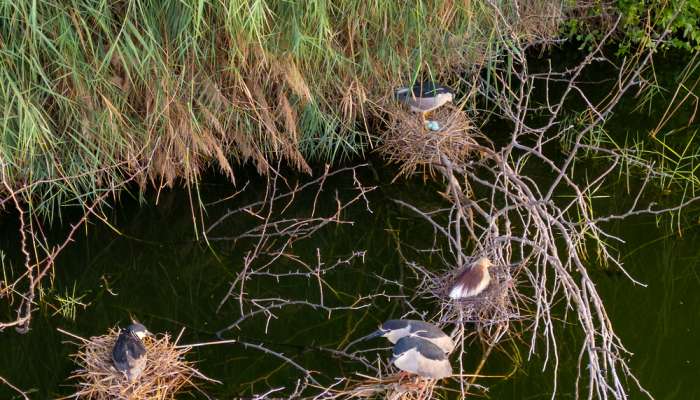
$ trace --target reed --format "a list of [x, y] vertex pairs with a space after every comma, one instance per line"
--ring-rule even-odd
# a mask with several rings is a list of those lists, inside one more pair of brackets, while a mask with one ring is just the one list
[[271, 1], [267, 0], [207, 1], [101, 1], [75, 0], [60, 2], [1, 2], [0, 7], [0, 119], [2, 126], [0, 153], [5, 192], [14, 191], [31, 204], [31, 211], [52, 217], [61, 205], [84, 204], [106, 192], [117, 192], [129, 181], [160, 186], [181, 182], [195, 184], [204, 168], [215, 166], [234, 181], [234, 164], [253, 164], [262, 174], [269, 170], [272, 160], [282, 159], [300, 171], [310, 172], [310, 160], [335, 160], [361, 153], [376, 140], [369, 129], [397, 85], [430, 76], [459, 87], [465, 75], [489, 65], [513, 39], [537, 41], [548, 35], [554, 37], [566, 2], [535, 0], [503, 3], [495, 7], [487, 3], [448, 0], [399, 2], [356, 0]]

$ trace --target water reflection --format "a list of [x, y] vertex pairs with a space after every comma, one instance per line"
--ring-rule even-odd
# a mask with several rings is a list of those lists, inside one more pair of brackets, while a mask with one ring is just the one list
[[[59, 326], [86, 337], [101, 334], [116, 323], [125, 324], [133, 314], [155, 332], [177, 332], [186, 326], [183, 342], [200, 342], [215, 339], [215, 333], [235, 321], [241, 315], [237, 303], [229, 301], [216, 311], [241, 265], [251, 243], [213, 242], [209, 245], [195, 241], [187, 192], [179, 189], [161, 193], [158, 206], [127, 201], [112, 213], [113, 229], [97, 223], [59, 258], [54, 290], [44, 294], [48, 302], [35, 317], [30, 334], [22, 336], [12, 331], [3, 332], [0, 342], [0, 374], [21, 388], [36, 388], [32, 398], [48, 398], [72, 393], [66, 380], [74, 366], [67, 356], [76, 348], [54, 329]], [[698, 266], [697, 229], [687, 229], [682, 237], [671, 235], [661, 238], [652, 218], [639, 218], [616, 227], [627, 242], [620, 250], [631, 273], [649, 287], [635, 286], [621, 274], [599, 268], [595, 278], [617, 332], [632, 353], [631, 365], [644, 386], [658, 399], [681, 399], [700, 398], [700, 387], [696, 384], [700, 351], [697, 346], [700, 271]], [[372, 214], [359, 202], [343, 214], [355, 225], [333, 225], [294, 246], [293, 253], [310, 264], [321, 254], [325, 262], [348, 257], [358, 250], [366, 251], [365, 258], [358, 257], [327, 277], [329, 304], [343, 305], [361, 294], [375, 293], [380, 289], [397, 296], [408, 294], [413, 282], [401, 265], [395, 246], [398, 240], [408, 249], [432, 238], [434, 232], [389, 200], [396, 197], [420, 205], [433, 201], [436, 188], [418, 180], [412, 183], [380, 184], [391, 180], [369, 166], [361, 171], [360, 180], [380, 188], [369, 194]], [[398, 297], [373, 298], [371, 306], [353, 311], [336, 310], [330, 313], [301, 305], [280, 309], [277, 313], [241, 323], [240, 328], [226, 334], [275, 349], [304, 366], [328, 377], [354, 373], [357, 366], [335, 358], [331, 351], [376, 328], [378, 322], [407, 311]], [[299, 370], [273, 356], [238, 345], [201, 348], [192, 353], [203, 373], [222, 381], [223, 385], [206, 387], [207, 391], [221, 398], [260, 393], [271, 387], [288, 385], [301, 377]], [[527, 349], [520, 343], [503, 343], [504, 352], [495, 353], [484, 374], [513, 376], [508, 380], [490, 379], [484, 381], [494, 399], [550, 399], [554, 381], [550, 370], [541, 373], [541, 357], [535, 356], [528, 362]], [[258, 297], [318, 298], [318, 283], [306, 279], [278, 281], [272, 277], [253, 281], [246, 289]], [[560, 371], [556, 398], [573, 398], [573, 380], [579, 347], [576, 328], [560, 330]], [[76, 307], [76, 323], [56, 314], [56, 295], [76, 291], [88, 308]], [[226, 197], [235, 189], [212, 178], [201, 190], [205, 202]], [[345, 175], [326, 181], [327, 194], [350, 192], [353, 181]], [[236, 200], [237, 204], [252, 200], [264, 194], [265, 181], [256, 179]], [[209, 207], [207, 218], [217, 218], [231, 205], [222, 203]], [[414, 253], [409, 256], [429, 266], [434, 255]], [[406, 285], [384, 289], [377, 275]], [[312, 207], [313, 201], [301, 197], [298, 207]], [[6, 388], [0, 386], [0, 398], [7, 398]], [[333, 207], [333, 201], [324, 201], [319, 207]], [[473, 357], [478, 360], [479, 349], [473, 349]]]

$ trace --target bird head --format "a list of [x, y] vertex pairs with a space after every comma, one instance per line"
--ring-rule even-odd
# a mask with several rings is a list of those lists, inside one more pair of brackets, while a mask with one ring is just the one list
[[494, 266], [493, 265], [488, 258], [484, 257], [482, 257], [477, 260], [476, 265], [482, 268], [486, 269], [492, 266]]
[[408, 335], [410, 332], [410, 327], [407, 321], [403, 320], [387, 320], [379, 326], [379, 328], [375, 331], [366, 336], [365, 335], [365, 340], [379, 337], [383, 337], [387, 338], [390, 342], [394, 343], [402, 337]]
[[126, 327], [126, 330], [140, 339], [142, 339], [147, 336], [151, 336], [152, 334], [147, 330], [145, 326], [137, 322], [135, 322], [130, 325]]
[[432, 92], [434, 97], [435, 102], [440, 105], [443, 105], [449, 102], [453, 102], [454, 98], [454, 94], [451, 89], [445, 87], [441, 87]]

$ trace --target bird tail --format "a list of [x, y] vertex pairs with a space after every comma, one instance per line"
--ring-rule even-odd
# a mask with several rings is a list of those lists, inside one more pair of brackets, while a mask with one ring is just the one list
[[448, 296], [452, 299], [458, 299], [462, 297], [463, 297], [463, 286], [460, 284], [456, 284], [451, 290]]
[[402, 100], [407, 98], [409, 93], [409, 88], [405, 87], [401, 87], [395, 91], [394, 96], [396, 100]]

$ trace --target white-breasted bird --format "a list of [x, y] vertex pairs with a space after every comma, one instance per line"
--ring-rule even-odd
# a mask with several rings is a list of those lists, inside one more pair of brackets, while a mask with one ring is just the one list
[[423, 81], [411, 87], [401, 87], [395, 91], [395, 98], [400, 101], [408, 105], [413, 112], [420, 112], [424, 123], [426, 122], [426, 117], [428, 113], [442, 106], [448, 102], [454, 101], [454, 93], [452, 89], [448, 87], [439, 85], [431, 81]]
[[457, 299], [476, 296], [483, 292], [488, 286], [491, 280], [489, 268], [493, 265], [487, 257], [481, 257], [473, 264], [462, 271], [455, 280], [450, 290], [449, 297], [453, 299]]
[[150, 333], [141, 323], [134, 323], [121, 330], [112, 351], [112, 360], [115, 367], [118, 371], [126, 375], [129, 381], [134, 381], [144, 370], [147, 362], [146, 349], [142, 341], [145, 336], [150, 335]]
[[408, 336], [413, 336], [430, 342], [439, 348], [446, 354], [451, 353], [454, 349], [455, 345], [452, 339], [439, 328], [434, 325], [424, 321], [407, 319], [401, 319], [397, 320], [388, 320], [381, 324], [378, 330], [361, 339], [365, 340], [377, 337], [385, 337], [392, 343], [397, 343], [401, 339]]
[[403, 371], [418, 375], [425, 378], [440, 379], [448, 377], [452, 375], [452, 368], [448, 358], [444, 351], [433, 343], [425, 339], [415, 336], [405, 336], [398, 340], [393, 348], [392, 362], [398, 368]]

